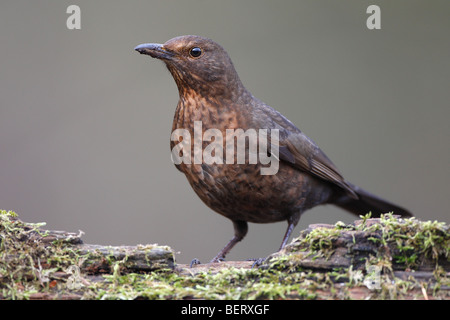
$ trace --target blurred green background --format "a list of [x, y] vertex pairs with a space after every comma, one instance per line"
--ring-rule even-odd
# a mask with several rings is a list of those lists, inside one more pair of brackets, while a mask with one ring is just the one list
[[[226, 47], [245, 86], [256, 96], [281, 112], [317, 143], [339, 168], [347, 180], [411, 210], [419, 219], [449, 221], [450, 139], [450, 62], [450, 4], [449, 0], [345, 1], [328, 0], [292, 1], [231, 0], [149, 1], [43, 1], [15, 0], [0, 3], [0, 208], [17, 211], [22, 220], [30, 222], [46, 221], [48, 228], [71, 231], [84, 230], [84, 242], [109, 245], [158, 243], [172, 246], [178, 253], [176, 259], [183, 264], [195, 257], [206, 263], [233, 235], [231, 222], [207, 208], [192, 191], [185, 178], [171, 163], [169, 145], [172, 121], [178, 96], [174, 81], [161, 62], [136, 53], [133, 48], [143, 42], [163, 42], [178, 35], [197, 34], [211, 38]], [[267, 225], [251, 224], [246, 239], [235, 247], [227, 259], [263, 257], [278, 249], [287, 224], [281, 222]], [[302, 218], [293, 235], [313, 223], [353, 222], [354, 217], [336, 207], [325, 206], [308, 211]], [[81, 7], [81, 30], [68, 30], [66, 9], [71, 3]], [[381, 30], [368, 30], [366, 9], [372, 3], [381, 7]]]

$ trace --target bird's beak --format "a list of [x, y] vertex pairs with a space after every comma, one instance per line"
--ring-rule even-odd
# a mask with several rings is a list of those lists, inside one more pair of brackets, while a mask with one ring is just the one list
[[151, 57], [159, 59], [167, 59], [165, 60], [171, 59], [174, 55], [174, 53], [165, 49], [163, 45], [162, 44], [152, 43], [144, 43], [146, 44], [141, 44], [136, 47], [135, 46], [135, 50], [142, 54], [150, 55]]

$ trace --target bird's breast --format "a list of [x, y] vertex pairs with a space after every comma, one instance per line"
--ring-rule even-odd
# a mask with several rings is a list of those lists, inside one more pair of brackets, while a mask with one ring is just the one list
[[188, 94], [180, 98], [175, 113], [174, 118], [173, 129], [180, 128], [185, 128], [191, 130], [193, 130], [194, 121], [202, 121], [204, 130], [213, 129], [225, 130], [226, 129], [232, 129], [247, 126], [247, 122], [242, 116], [240, 108], [231, 101], [222, 101], [212, 97], [200, 97], [194, 94], [190, 95]]
[[[182, 156], [180, 163], [176, 164], [178, 169], [185, 174], [190, 184], [199, 197], [212, 209], [231, 219], [239, 218], [236, 214], [240, 215], [241, 219], [252, 222], [270, 222], [283, 220], [293, 213], [308, 205], [305, 201], [315, 180], [288, 165], [280, 163], [279, 171], [273, 175], [261, 175], [261, 163], [250, 163], [250, 156], [249, 143], [245, 148], [244, 163], [239, 163], [237, 156], [239, 151], [237, 142], [244, 135], [248, 139], [249, 129], [258, 129], [250, 128], [245, 118], [250, 119], [249, 114], [235, 105], [216, 101], [212, 98], [201, 98], [193, 96], [187, 96], [179, 101], [174, 117], [171, 141], [172, 156]], [[227, 149], [229, 141], [233, 141], [233, 158], [228, 158]], [[234, 135], [232, 140], [227, 139], [229, 135]]]

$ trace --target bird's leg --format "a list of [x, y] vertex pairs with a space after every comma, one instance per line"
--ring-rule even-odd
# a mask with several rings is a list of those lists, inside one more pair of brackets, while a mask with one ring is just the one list
[[295, 224], [292, 222], [288, 222], [288, 226], [286, 232], [284, 236], [279, 250], [283, 249], [287, 243], [287, 242], [289, 239], [292, 232], [296, 225], [296, 222]]
[[[284, 248], [288, 241], [292, 232], [297, 224], [299, 220], [300, 219], [288, 219], [288, 226], [286, 232], [284, 236], [279, 250], [281, 250]], [[252, 268], [257, 267], [258, 267], [267, 259], [265, 258], [258, 258], [260, 259], [255, 259], [255, 261], [252, 265]]]
[[235, 233], [233, 237], [228, 243], [210, 262], [218, 262], [222, 261], [229, 252], [235, 245], [235, 244], [243, 239], [247, 233], [248, 229], [248, 225], [247, 222], [243, 221], [233, 221], [234, 231]]

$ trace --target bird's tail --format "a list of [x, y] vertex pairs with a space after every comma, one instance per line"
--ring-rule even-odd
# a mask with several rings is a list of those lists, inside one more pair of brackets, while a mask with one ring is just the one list
[[358, 196], [358, 199], [354, 199], [349, 196], [345, 194], [338, 199], [334, 204], [356, 215], [362, 215], [371, 212], [373, 217], [378, 217], [382, 214], [390, 212], [393, 212], [394, 215], [399, 215], [403, 217], [411, 217], [414, 215], [412, 213], [405, 209], [378, 197], [354, 185], [349, 184]]

